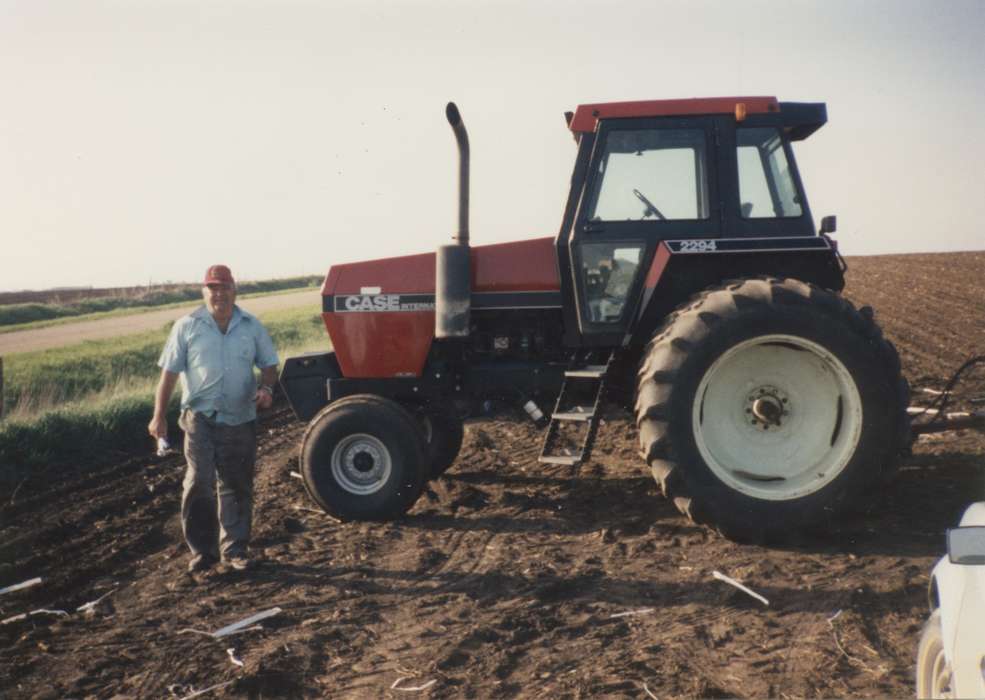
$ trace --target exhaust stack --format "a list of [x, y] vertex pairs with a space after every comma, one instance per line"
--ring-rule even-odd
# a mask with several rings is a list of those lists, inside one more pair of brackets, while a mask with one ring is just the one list
[[440, 339], [463, 338], [469, 335], [471, 280], [469, 238], [469, 160], [470, 156], [468, 136], [457, 107], [452, 101], [446, 106], [446, 116], [454, 132], [459, 150], [458, 227], [452, 239], [454, 243], [438, 247], [436, 258], [435, 323], [435, 336]]

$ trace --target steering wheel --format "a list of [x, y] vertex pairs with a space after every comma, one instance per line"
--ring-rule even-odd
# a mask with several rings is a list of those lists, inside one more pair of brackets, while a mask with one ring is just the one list
[[645, 205], [644, 218], [648, 217], [652, 213], [661, 220], [666, 220], [666, 218], [654, 204], [642, 193], [637, 189], [633, 189], [632, 191], [635, 196]]

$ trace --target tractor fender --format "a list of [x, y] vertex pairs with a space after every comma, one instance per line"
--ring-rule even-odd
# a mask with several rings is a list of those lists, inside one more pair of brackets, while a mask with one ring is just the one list
[[311, 352], [286, 359], [280, 374], [279, 382], [292, 409], [299, 420], [307, 422], [328, 404], [327, 380], [343, 376], [334, 352]]
[[644, 343], [669, 313], [693, 296], [708, 288], [719, 285], [731, 279], [764, 276], [796, 279], [839, 293], [844, 287], [844, 272], [846, 268], [833, 241], [826, 236], [792, 237], [665, 240], [659, 243], [640, 286], [636, 316], [623, 345]]

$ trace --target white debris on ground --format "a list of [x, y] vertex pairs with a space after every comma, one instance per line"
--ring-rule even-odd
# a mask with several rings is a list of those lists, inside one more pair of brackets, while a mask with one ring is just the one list
[[742, 591], [752, 597], [762, 602], [764, 605], [769, 606], [769, 601], [764, 597], [734, 579], [727, 576], [716, 570], [712, 571], [712, 576], [716, 579], [724, 582]]

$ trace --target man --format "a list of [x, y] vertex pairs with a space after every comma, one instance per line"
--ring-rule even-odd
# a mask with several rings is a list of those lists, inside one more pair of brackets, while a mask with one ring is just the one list
[[[268, 332], [256, 318], [235, 305], [236, 287], [230, 268], [215, 264], [207, 269], [203, 289], [204, 306], [176, 321], [158, 363], [162, 370], [156, 392], [154, 415], [147, 428], [153, 437], [167, 437], [167, 406], [179, 376], [183, 380], [180, 425], [185, 433], [186, 474], [183, 484], [181, 514], [183, 533], [192, 554], [188, 569], [191, 573], [206, 571], [221, 559], [239, 571], [249, 566], [247, 548], [252, 524], [253, 480], [256, 449], [255, 419], [257, 410], [271, 407], [279, 360]], [[254, 378], [254, 366], [262, 370], [259, 389]], [[218, 479], [218, 509], [214, 491]]]

